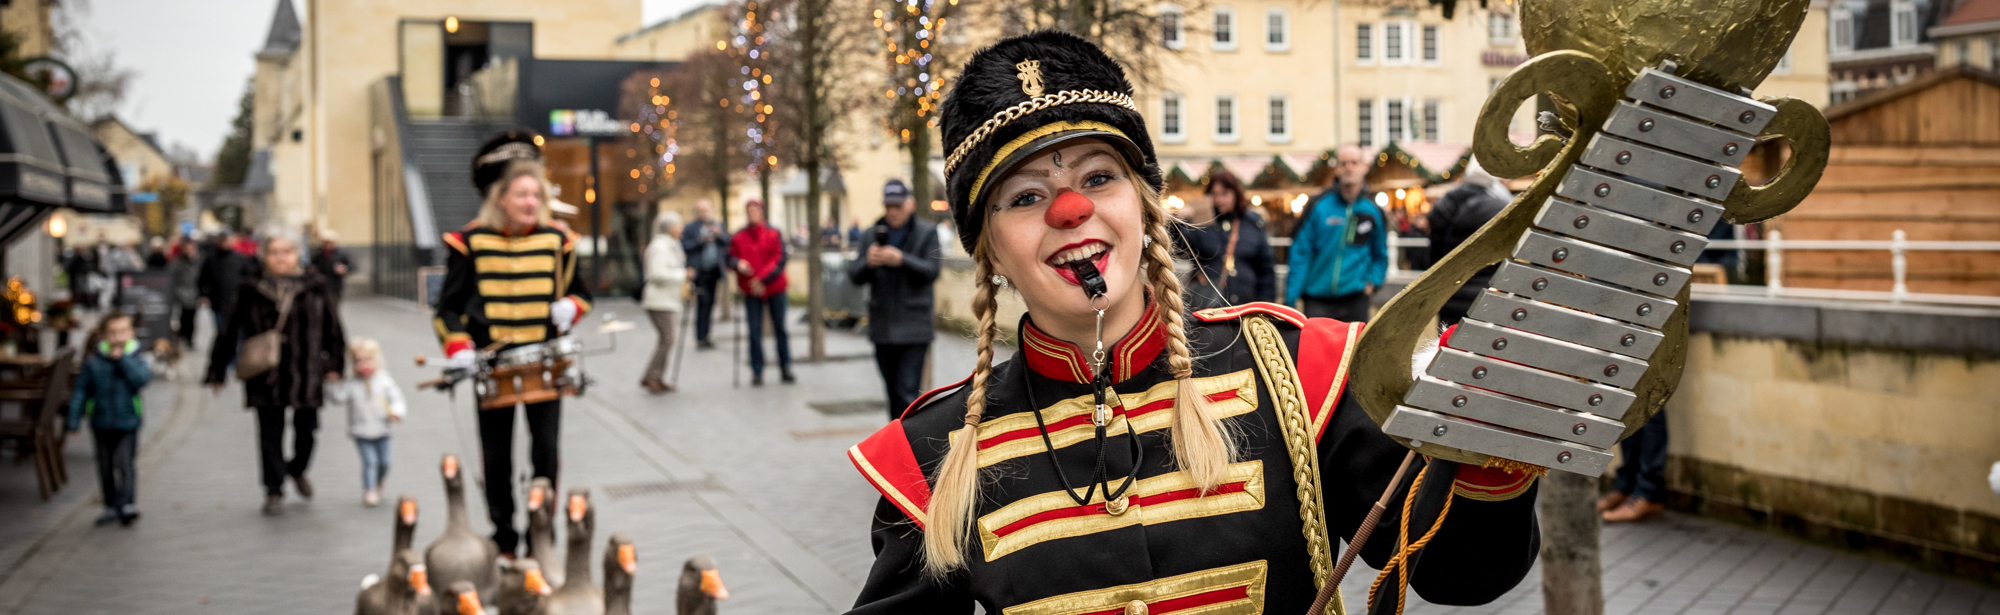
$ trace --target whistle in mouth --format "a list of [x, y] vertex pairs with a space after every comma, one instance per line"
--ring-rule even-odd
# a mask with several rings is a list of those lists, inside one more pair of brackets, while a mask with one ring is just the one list
[[1106, 284], [1097, 267], [1087, 259], [1079, 259], [1068, 264], [1078, 279], [1088, 299], [1092, 300], [1104, 296], [1107, 292]]

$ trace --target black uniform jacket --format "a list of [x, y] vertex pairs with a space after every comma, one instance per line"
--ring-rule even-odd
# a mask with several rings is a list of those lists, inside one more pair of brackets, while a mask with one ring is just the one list
[[539, 226], [523, 234], [511, 235], [483, 226], [445, 234], [442, 239], [448, 247], [446, 275], [435, 308], [434, 326], [447, 355], [463, 348], [483, 349], [498, 341], [508, 347], [545, 341], [558, 333], [551, 318], [549, 303], [565, 298], [576, 303], [578, 320], [589, 311], [591, 295], [579, 277], [575, 234], [556, 228]]
[[[873, 286], [868, 300], [869, 340], [877, 344], [926, 344], [935, 338], [934, 299], [933, 286], [939, 274], [942, 255], [935, 223], [912, 216], [900, 245], [896, 246], [904, 254], [902, 264], [896, 267], [869, 267], [866, 258], [868, 248], [874, 245], [872, 239], [857, 244], [855, 259], [850, 262], [848, 274], [852, 284]], [[886, 217], [877, 221], [874, 228], [886, 226]]]
[[[975, 600], [989, 613], [1017, 615], [1108, 613], [1304, 613], [1317, 592], [1291, 462], [1275, 403], [1304, 408], [1319, 462], [1332, 559], [1379, 497], [1407, 450], [1389, 439], [1342, 390], [1360, 325], [1305, 317], [1287, 307], [1260, 303], [1198, 312], [1189, 336], [1196, 357], [1195, 384], [1219, 414], [1230, 417], [1242, 448], [1223, 485], [1203, 497], [1173, 464], [1168, 438], [1175, 384], [1165, 370], [1165, 327], [1152, 311], [1109, 352], [1115, 403], [1103, 460], [1115, 486], [1135, 465], [1128, 428], [1136, 432], [1144, 456], [1120, 514], [1111, 514], [1101, 490], [1083, 507], [1064, 492], [1028, 398], [1030, 387], [1065, 473], [1080, 494], [1097, 463], [1087, 353], [1023, 322], [1021, 351], [990, 374], [987, 409], [979, 430], [982, 485], [965, 568], [939, 580], [923, 574], [921, 555], [930, 490], [927, 476], [943, 459], [949, 433], [962, 426], [966, 387], [946, 387], [921, 399], [903, 416], [849, 451], [850, 459], [883, 496], [871, 530], [876, 559], [853, 613], [970, 613]], [[1527, 475], [1433, 461], [1412, 513], [1411, 541], [1429, 528], [1446, 497], [1456, 497], [1444, 525], [1416, 562], [1411, 589], [1428, 601], [1445, 604], [1482, 604], [1501, 596], [1526, 575], [1540, 548], [1531, 477]], [[1378, 568], [1393, 555], [1402, 501], [1400, 493], [1362, 554]], [[1349, 612], [1360, 613], [1364, 596], [1347, 596]]]

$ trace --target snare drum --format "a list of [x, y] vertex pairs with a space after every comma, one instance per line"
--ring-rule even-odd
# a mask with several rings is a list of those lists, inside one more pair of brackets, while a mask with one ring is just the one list
[[565, 337], [545, 342], [521, 346], [500, 352], [494, 359], [491, 369], [483, 372], [475, 379], [474, 390], [482, 410], [512, 407], [517, 404], [529, 404], [555, 400], [567, 395], [579, 394], [582, 368], [576, 363], [582, 344], [573, 338]]

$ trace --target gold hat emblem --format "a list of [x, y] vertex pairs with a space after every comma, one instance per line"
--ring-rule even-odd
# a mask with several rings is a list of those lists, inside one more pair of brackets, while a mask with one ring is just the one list
[[1040, 97], [1043, 92], [1042, 76], [1038, 60], [1025, 60], [1015, 65], [1018, 71], [1017, 77], [1022, 81], [1022, 91], [1030, 98]]

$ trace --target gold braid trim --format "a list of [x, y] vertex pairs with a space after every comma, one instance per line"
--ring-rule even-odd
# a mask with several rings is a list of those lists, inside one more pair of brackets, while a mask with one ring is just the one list
[[957, 146], [945, 162], [945, 174], [948, 179], [970, 151], [994, 132], [1015, 120], [1034, 112], [1053, 107], [1081, 103], [1100, 103], [1120, 106], [1136, 113], [1140, 112], [1130, 95], [1096, 90], [1072, 90], [1035, 97], [999, 112], [985, 122]]
[[[1304, 536], [1307, 542], [1316, 591], [1324, 586], [1331, 576], [1333, 565], [1332, 546], [1328, 538], [1318, 455], [1306, 410], [1303, 385], [1299, 379], [1292, 359], [1276, 327], [1265, 316], [1255, 315], [1243, 320], [1243, 328], [1251, 337], [1249, 347], [1274, 402], [1292, 465]], [[1346, 615], [1342, 598], [1337, 588], [1328, 606], [1333, 615]]]

